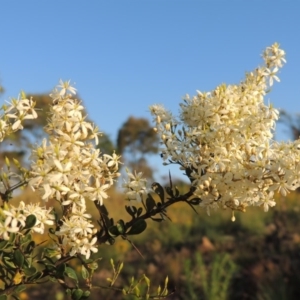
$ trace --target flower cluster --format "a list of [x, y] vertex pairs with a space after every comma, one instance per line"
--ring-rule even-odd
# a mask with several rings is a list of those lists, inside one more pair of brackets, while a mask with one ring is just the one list
[[124, 180], [124, 182], [122, 186], [126, 195], [126, 199], [130, 201], [136, 200], [136, 201], [140, 202], [143, 200], [143, 196], [147, 195], [148, 191], [147, 186], [147, 180], [141, 176], [144, 174], [141, 172], [133, 174], [134, 173], [130, 173], [128, 169], [126, 169], [126, 172], [128, 176], [128, 181]]
[[37, 118], [37, 114], [34, 108], [36, 103], [31, 99], [26, 99], [25, 93], [22, 93], [22, 99], [12, 99], [9, 103], [2, 106], [0, 110], [4, 112], [0, 113], [0, 142], [2, 142], [4, 138], [12, 133], [17, 131], [23, 129], [22, 122], [27, 119], [33, 119]]
[[26, 205], [22, 200], [17, 208], [11, 205], [8, 209], [1, 210], [1, 219], [4, 219], [0, 223], [0, 237], [7, 241], [9, 238], [9, 233], [15, 233], [20, 232], [25, 226], [26, 218], [31, 215], [33, 215], [36, 217], [36, 221], [33, 227], [31, 227], [31, 230], [37, 233], [43, 234], [45, 229], [45, 225], [54, 225], [54, 216], [55, 215], [51, 214], [51, 209], [43, 208], [36, 204], [30, 204]]
[[247, 206], [252, 205], [262, 206], [266, 212], [270, 206], [274, 206], [274, 191], [278, 191], [285, 196], [289, 190], [294, 190], [300, 186], [300, 141], [285, 143], [278, 143], [272, 140], [276, 120], [278, 119], [278, 111], [269, 104], [264, 104], [264, 98], [274, 81], [279, 81], [278, 72], [285, 62], [285, 52], [279, 48], [278, 43], [266, 48], [263, 54], [265, 64], [246, 74], [245, 79], [238, 85], [221, 85], [211, 92], [202, 92], [198, 91], [197, 95], [191, 98], [187, 95], [180, 105], [180, 115], [177, 119], [161, 105], [152, 105], [150, 109], [156, 124], [156, 130], [160, 136], [164, 145], [161, 150], [165, 164], [172, 163], [179, 164], [181, 169], [185, 171], [195, 189], [194, 194], [202, 200], [200, 205], [207, 209], [208, 215], [211, 208], [221, 207], [244, 211]]
[[103, 205], [103, 199], [108, 198], [107, 191], [119, 175], [118, 170], [119, 158], [116, 154], [108, 155], [101, 155], [100, 150], [95, 148], [93, 142], [97, 144], [99, 133], [97, 127], [86, 121], [86, 117], [83, 112], [84, 108], [78, 100], [71, 98], [77, 90], [68, 83], [61, 81], [59, 85], [50, 96], [54, 99], [46, 131], [49, 135], [49, 141], [43, 140], [42, 144], [35, 147], [32, 152], [31, 178], [29, 183], [32, 188], [41, 191], [43, 200], [55, 199], [62, 205], [64, 217], [63, 225], [58, 228], [56, 234], [62, 238], [64, 245], [71, 245], [70, 254], [78, 253], [85, 254], [88, 258], [91, 251], [95, 252], [97, 249], [92, 245], [97, 241], [91, 236], [95, 233], [90, 219], [90, 215], [85, 213], [86, 209], [86, 201], [96, 201]]
[[[33, 231], [43, 233], [46, 224], [51, 225], [53, 224], [53, 216], [51, 215], [49, 210], [39, 207], [40, 206], [25, 205], [24, 202], [20, 202], [19, 207], [10, 206], [6, 203], [0, 211], [0, 239], [2, 238], [8, 241], [10, 233], [17, 233], [25, 227], [26, 218], [30, 215], [35, 215], [37, 221], [32, 228]], [[17, 131], [23, 129], [22, 123], [27, 119], [33, 119], [37, 118], [37, 114], [35, 110], [35, 102], [31, 99], [27, 99], [25, 93], [21, 92], [21, 99], [11, 99], [11, 101], [1, 107], [2, 114], [0, 116], [0, 142], [4, 141], [4, 138]], [[18, 174], [10, 170], [10, 162], [6, 157], [5, 161], [8, 171], [2, 169], [0, 177], [1, 178], [0, 189], [1, 196], [5, 195], [13, 190], [9, 188], [11, 185], [10, 181], [13, 181], [24, 178], [25, 174]], [[25, 173], [27, 171], [22, 168], [17, 161], [14, 162], [21, 173]]]

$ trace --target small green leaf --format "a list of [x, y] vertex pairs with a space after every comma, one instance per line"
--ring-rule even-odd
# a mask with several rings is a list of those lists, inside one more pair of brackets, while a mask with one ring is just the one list
[[26, 234], [28, 235], [24, 235], [21, 240], [20, 244], [23, 245], [31, 241], [32, 239], [32, 238], [31, 234]]
[[14, 293], [18, 294], [25, 290], [26, 289], [26, 285], [21, 285], [17, 286], [14, 290]]
[[49, 228], [49, 233], [55, 235], [56, 230], [53, 228]]
[[128, 214], [132, 216], [134, 218], [137, 211], [136, 207], [134, 206], [125, 206], [125, 208]]
[[36, 219], [37, 220], [35, 215], [30, 215], [26, 218], [25, 227], [22, 229], [29, 229], [33, 227], [36, 223]]
[[115, 239], [113, 237], [109, 237], [108, 240], [108, 244], [113, 245], [115, 243]]
[[168, 195], [172, 197], [173, 199], [174, 195], [172, 188], [168, 186], [169, 187], [165, 187], [165, 189]]
[[146, 207], [148, 212], [152, 211], [153, 209], [156, 205], [156, 203], [151, 194], [148, 194], [148, 196], [146, 200]]
[[2, 294], [4, 295], [0, 295], [0, 300], [7, 300], [8, 298], [6, 294]]
[[17, 268], [15, 264], [13, 263], [9, 257], [4, 257], [3, 259], [3, 263], [8, 267], [13, 268], [11, 269], [15, 269]]
[[98, 264], [95, 262], [91, 262], [93, 263], [88, 264], [88, 268], [92, 270], [96, 270], [98, 268]]
[[118, 232], [123, 235], [125, 232], [125, 224], [123, 220], [119, 220], [116, 225]]
[[7, 253], [12, 253], [13, 251], [13, 247], [9, 242], [6, 247], [3, 249], [2, 248], [2, 252]]
[[199, 205], [201, 203], [201, 199], [197, 198], [194, 198], [188, 201], [191, 205]]
[[79, 289], [74, 289], [73, 288], [71, 297], [73, 300], [77, 300], [81, 299], [81, 298], [83, 295], [83, 290]]
[[64, 274], [68, 277], [74, 279], [77, 283], [78, 281], [78, 280], [76, 272], [74, 271], [75, 270], [69, 267], [66, 267], [65, 270]]
[[33, 275], [29, 277], [28, 276], [28, 281], [30, 282], [34, 282], [39, 279], [43, 276], [43, 273], [39, 271], [37, 272]]
[[137, 213], [137, 217], [138, 217], [142, 214], [143, 208], [139, 207], [141, 208], [138, 208]]
[[6, 245], [7, 247], [8, 241], [4, 240], [0, 242], [0, 250], [5, 249]]
[[150, 287], [150, 280], [144, 273], [144, 279], [148, 287], [149, 285]]
[[85, 280], [89, 278], [89, 273], [87, 269], [86, 269], [84, 265], [82, 265], [81, 270], [81, 274], [83, 279], [85, 279]]
[[83, 293], [82, 299], [85, 299], [89, 298], [90, 294], [90, 292], [91, 291], [87, 290]]
[[50, 258], [55, 257], [60, 254], [60, 250], [59, 249], [55, 249], [47, 248], [43, 251], [45, 251], [45, 255], [49, 257]]
[[163, 187], [159, 184], [160, 183], [154, 182], [151, 187], [152, 187], [152, 189], [156, 192], [154, 193], [158, 194], [161, 200], [161, 203], [164, 203], [164, 191]]
[[18, 248], [14, 253], [14, 261], [17, 266], [21, 268], [22, 268], [24, 263], [24, 258], [25, 260], [24, 256]]
[[139, 297], [140, 297], [140, 290], [138, 286], [137, 286], [134, 288], [136, 296]]
[[[60, 264], [56, 267], [53, 268], [56, 268], [56, 277], [62, 279], [64, 278], [66, 268], [66, 264]], [[50, 267], [52, 267], [51, 265]]]
[[140, 219], [136, 221], [127, 233], [129, 235], [133, 235], [142, 233], [145, 229], [146, 229], [147, 225], [146, 221], [144, 219]]
[[160, 295], [161, 291], [161, 286], [159, 284], [157, 291], [157, 295]]
[[10, 233], [9, 239], [9, 243], [12, 244], [14, 244], [16, 238], [16, 234], [14, 233]]
[[119, 235], [120, 235], [118, 228], [115, 224], [114, 226], [111, 226], [108, 230], [109, 234], [113, 237], [115, 237]]
[[37, 271], [35, 267], [31, 266], [32, 267], [26, 268], [23, 269], [25, 276], [33, 276]]

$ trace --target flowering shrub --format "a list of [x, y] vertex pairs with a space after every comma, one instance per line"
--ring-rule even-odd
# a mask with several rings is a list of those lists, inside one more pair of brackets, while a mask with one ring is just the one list
[[209, 215], [210, 210], [220, 207], [243, 211], [250, 205], [263, 206], [265, 211], [275, 205], [274, 196], [274, 191], [279, 191], [284, 197], [290, 190], [294, 190], [300, 186], [299, 176], [300, 166], [300, 140], [290, 143], [279, 143], [272, 140], [275, 124], [279, 113], [271, 104], [265, 105], [263, 101], [274, 81], [280, 81], [277, 75], [285, 60], [285, 52], [280, 49], [278, 43], [267, 48], [263, 54], [265, 65], [247, 74], [245, 80], [238, 85], [221, 85], [211, 92], [198, 92], [196, 96], [191, 98], [187, 95], [184, 99], [184, 103], [180, 104], [180, 115], [178, 120], [161, 105], [153, 105], [150, 109], [156, 123], [156, 130], [160, 136], [164, 146], [161, 150], [163, 159], [169, 163], [179, 164], [181, 169], [185, 171], [194, 189], [193, 194], [201, 199], [200, 206], [205, 207]]
[[[193, 99], [187, 95], [180, 107], [180, 115], [176, 118], [160, 104], [149, 107], [156, 124], [155, 129], [162, 142], [161, 155], [165, 164], [178, 164], [191, 182], [189, 191], [182, 195], [172, 183], [171, 176], [169, 186], [164, 188], [158, 183], [153, 183], [150, 189], [140, 173], [131, 173], [127, 168], [128, 178], [123, 185], [128, 205], [125, 209], [132, 219], [127, 222], [111, 218], [105, 206], [108, 199], [107, 191], [119, 176], [120, 157], [114, 153], [108, 155], [95, 148], [100, 134], [97, 127], [86, 121], [81, 103], [75, 99], [76, 89], [67, 82], [61, 82], [51, 95], [53, 101], [48, 124], [45, 129], [49, 137], [32, 149], [31, 166], [27, 170], [16, 160], [12, 161], [18, 172], [12, 171], [10, 161], [6, 158], [6, 171], [2, 170], [1, 177], [0, 245], [1, 265], [0, 272], [3, 295], [16, 294], [27, 284], [43, 282], [47, 278], [59, 283], [74, 300], [88, 298], [92, 286], [91, 280], [98, 263], [90, 255], [99, 251], [103, 243], [113, 244], [118, 235], [127, 240], [130, 235], [143, 233], [147, 226], [146, 220], [163, 221], [167, 216], [167, 208], [177, 202], [185, 202], [193, 208], [197, 206], [204, 207], [209, 215], [211, 209], [228, 208], [232, 210], [234, 219], [234, 211], [244, 211], [248, 205], [262, 206], [265, 211], [275, 205], [274, 192], [279, 191], [283, 196], [300, 186], [300, 167], [299, 142], [279, 143], [272, 140], [278, 113], [271, 105], [264, 104], [264, 98], [275, 81], [279, 81], [278, 72], [285, 62], [285, 53], [275, 44], [263, 52], [264, 65], [247, 74], [245, 80], [238, 85], [221, 85], [211, 92], [199, 92]], [[20, 99], [14, 99], [2, 108], [3, 113], [0, 122], [0, 141], [10, 134], [21, 129], [23, 120], [37, 118], [34, 99], [27, 99], [23, 92]], [[137, 297], [161, 299], [169, 295], [166, 279], [164, 288], [159, 287], [155, 295], [149, 296], [150, 280], [144, 275], [138, 282], [132, 281], [128, 288], [115, 288], [114, 284], [122, 268], [122, 264], [115, 266], [112, 261], [113, 277], [109, 279], [109, 287]], [[14, 190], [27, 185], [39, 193], [44, 203], [53, 198], [60, 204], [61, 213], [35, 204], [25, 204], [21, 201], [17, 208], [9, 203]], [[44, 234], [46, 225], [50, 227], [49, 234], [52, 241], [39, 256], [36, 252], [32, 232]], [[77, 273], [68, 262], [77, 257], [81, 262], [81, 276], [85, 281], [85, 287], [79, 287]], [[87, 201], [92, 201], [99, 212], [99, 230], [95, 226], [87, 209]], [[138, 286], [143, 281], [147, 284], [146, 295], [140, 295]], [[71, 285], [66, 277], [75, 281]], [[158, 195], [159, 200], [155, 200], [154, 194]]]

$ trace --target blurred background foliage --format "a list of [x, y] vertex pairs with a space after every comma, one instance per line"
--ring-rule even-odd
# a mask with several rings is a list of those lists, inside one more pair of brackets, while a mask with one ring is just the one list
[[[231, 211], [217, 211], [208, 216], [205, 211], [199, 209], [197, 214], [188, 206], [183, 203], [179, 203], [169, 208], [168, 215], [170, 219], [162, 222], [148, 222], [147, 230], [130, 241], [141, 251], [142, 257], [127, 240], [117, 239], [114, 245], [100, 245], [97, 257], [101, 258], [99, 270], [95, 274], [91, 299], [123, 299], [123, 295], [109, 290], [98, 289], [96, 284], [103, 285], [111, 275], [109, 259], [124, 261], [124, 269], [118, 280], [120, 284], [127, 284], [132, 276], [136, 277], [145, 273], [150, 278], [153, 285], [163, 284], [164, 278], [169, 275], [169, 289], [175, 288], [175, 293], [169, 298], [174, 300], [187, 299], [219, 300], [225, 299], [238, 300], [300, 299], [300, 268], [299, 193], [293, 192], [286, 198], [277, 197], [277, 205], [266, 214], [261, 208], [249, 208], [246, 213], [236, 213], [236, 222], [231, 222]], [[149, 160], [149, 155], [158, 153], [158, 142], [147, 119], [130, 116], [119, 131], [117, 142], [111, 141], [110, 137], [104, 134], [98, 146], [104, 154], [115, 152], [123, 157], [126, 164], [145, 173], [150, 185], [153, 180], [153, 169]], [[37, 102], [41, 118], [39, 122], [28, 120], [24, 131], [15, 136], [8, 138], [4, 144], [0, 146], [0, 162], [2, 166], [5, 156], [14, 156], [27, 162], [29, 146], [45, 134], [42, 129], [46, 122], [49, 101], [49, 97], [44, 95], [32, 95]], [[21, 295], [21, 299], [67, 299], [58, 285], [49, 282], [42, 285], [30, 286]], [[115, 220], [119, 218], [125, 219], [124, 196], [121, 191], [116, 188], [110, 191], [110, 197], [107, 202], [107, 209]], [[12, 200], [12, 204], [24, 201], [28, 203], [40, 201], [39, 195], [26, 188]], [[183, 192], [188, 188], [183, 181], [172, 182]], [[93, 214], [96, 226], [97, 213], [90, 202], [89, 212]], [[47, 234], [36, 236], [37, 242], [48, 240]], [[44, 204], [48, 207], [55, 207], [59, 210], [54, 200]], [[298, 123], [286, 121], [289, 127]], [[295, 130], [291, 128], [294, 137]]]

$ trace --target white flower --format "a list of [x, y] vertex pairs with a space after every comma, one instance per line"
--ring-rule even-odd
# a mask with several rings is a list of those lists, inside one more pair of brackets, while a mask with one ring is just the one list
[[97, 238], [95, 237], [90, 241], [89, 242], [87, 238], [86, 237], [83, 241], [83, 245], [81, 245], [81, 254], [86, 256], [86, 259], [89, 259], [91, 254], [91, 252], [97, 253], [98, 251], [98, 249], [94, 246], [97, 241]]
[[9, 233], [15, 233], [19, 231], [19, 227], [14, 226], [14, 227], [9, 226], [11, 221], [11, 219], [9, 218], [5, 218], [7, 219], [3, 222], [5, 223], [0, 222], [0, 238], [3, 238], [5, 240], [9, 240]]
[[76, 89], [70, 85], [70, 81], [65, 81], [64, 83], [61, 79], [60, 81], [60, 85], [59, 83], [58, 88], [61, 88], [60, 93], [59, 91], [60, 96], [64, 96], [66, 93], [68, 91], [73, 94], [76, 94]]

